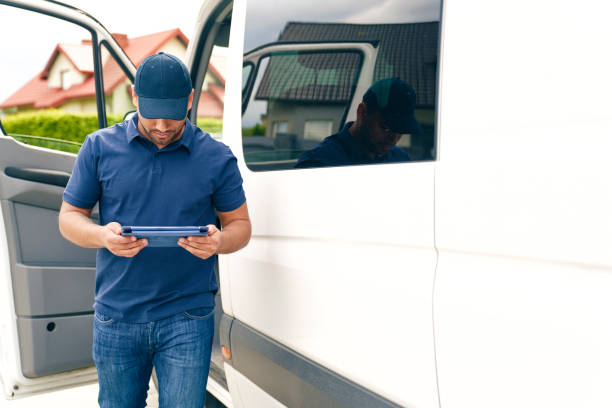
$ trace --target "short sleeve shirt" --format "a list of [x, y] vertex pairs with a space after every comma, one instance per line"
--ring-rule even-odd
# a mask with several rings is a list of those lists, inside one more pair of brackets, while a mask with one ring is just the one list
[[[90, 209], [99, 201], [99, 224], [103, 225], [115, 221], [122, 225], [157, 226], [201, 226], [215, 223], [215, 210], [225, 212], [235, 210], [246, 201], [236, 159], [229, 148], [187, 121], [181, 138], [160, 150], [151, 142], [140, 135], [137, 129], [138, 115], [114, 126], [96, 131], [87, 137], [77, 157], [72, 175], [64, 193], [64, 201], [79, 208]], [[214, 305], [214, 295], [218, 288], [214, 271], [216, 256], [203, 260], [178, 246], [168, 248], [146, 247], [133, 258], [117, 257], [105, 248], [97, 250], [96, 267], [95, 310], [118, 320], [137, 322], [155, 321], [186, 310]]]

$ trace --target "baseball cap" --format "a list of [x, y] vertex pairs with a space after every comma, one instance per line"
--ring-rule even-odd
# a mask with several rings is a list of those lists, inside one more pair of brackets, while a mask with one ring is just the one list
[[139, 112], [144, 118], [153, 119], [164, 119], [183, 120], [186, 116], [189, 96], [192, 90], [192, 85], [190, 76], [186, 66], [175, 56], [161, 52], [149, 56], [142, 61], [137, 70], [134, 85], [135, 92], [138, 97], [138, 104]]
[[380, 111], [385, 121], [389, 126], [392, 132], [402, 134], [422, 134], [423, 132], [421, 127], [414, 116], [414, 112], [416, 105], [416, 93], [410, 84], [397, 78], [385, 78], [374, 83], [366, 92], [363, 97], [363, 100], [367, 106], [375, 111]]

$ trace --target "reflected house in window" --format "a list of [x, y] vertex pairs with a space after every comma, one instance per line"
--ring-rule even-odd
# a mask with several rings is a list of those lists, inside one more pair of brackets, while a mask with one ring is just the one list
[[[0, 109], [8, 113], [54, 108], [75, 113], [97, 113], [92, 45], [90, 40], [83, 40], [77, 44], [61, 43], [56, 45], [42, 71], [0, 104]], [[162, 51], [184, 59], [188, 43], [188, 39], [179, 28], [138, 37], [130, 38], [124, 34], [112, 34], [115, 39], [133, 63], [138, 66], [146, 56]], [[107, 114], [122, 114], [135, 109], [131, 99], [131, 82], [106, 49], [102, 47], [101, 57], [103, 66], [102, 73]], [[211, 57], [211, 64], [204, 82], [198, 108], [198, 117], [222, 118], [225, 80], [226, 56], [222, 49], [215, 48]]]
[[297, 149], [301, 146], [315, 145], [320, 141], [331, 134], [330, 131], [339, 127], [347, 104], [351, 101], [360, 69], [362, 58], [361, 53], [349, 51], [317, 51], [313, 52], [276, 54], [271, 56], [260, 85], [255, 94], [255, 99], [269, 101], [266, 115], [268, 124], [266, 137], [273, 137], [277, 148]]
[[[298, 153], [311, 148], [324, 138], [339, 130], [345, 121], [354, 119], [345, 117], [354, 93], [362, 62], [361, 53], [346, 51], [318, 51], [310, 53], [274, 54], [270, 57], [259, 87], [255, 90], [254, 99], [268, 102], [266, 112], [261, 116], [266, 129], [266, 139], [273, 139], [275, 149], [287, 149]], [[436, 92], [437, 49], [439, 30], [439, 22], [392, 24], [356, 24], [288, 22], [278, 38], [278, 43], [329, 42], [366, 42], [378, 46], [378, 56], [375, 64], [373, 81], [390, 77], [399, 77], [413, 86], [417, 94], [417, 118], [423, 127], [425, 140], [401, 140], [399, 145], [412, 151], [414, 158], [426, 159], [433, 146], [433, 127]]]

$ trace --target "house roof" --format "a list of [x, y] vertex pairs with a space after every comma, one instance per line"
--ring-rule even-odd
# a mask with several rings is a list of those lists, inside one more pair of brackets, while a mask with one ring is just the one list
[[[439, 22], [395, 24], [357, 24], [288, 22], [279, 36], [278, 42], [354, 41], [371, 42], [377, 41], [380, 47], [374, 73], [374, 81], [389, 77], [398, 77], [412, 84], [417, 94], [417, 104], [421, 106], [431, 106], [435, 104]], [[307, 97], [334, 102], [340, 102], [352, 93], [351, 82], [344, 82], [338, 85], [330, 101], [328, 94], [323, 94], [326, 86], [318, 83], [302, 84], [292, 91], [291, 100], [303, 100], [305, 95], [315, 92], [323, 96]], [[256, 98], [275, 97], [280, 86], [277, 82], [287, 80], [274, 78], [274, 84], [269, 76], [275, 69], [274, 64], [279, 64], [271, 60], [262, 80], [263, 89], [258, 90]], [[327, 61], [314, 53], [311, 57], [302, 56], [301, 65], [316, 70], [323, 70]], [[292, 72], [285, 73], [284, 77], [293, 77], [293, 81], [297, 81], [296, 69], [301, 70], [298, 65], [294, 65]], [[354, 58], [354, 54], [343, 53], [345, 59]], [[346, 66], [351, 66], [347, 61]]]
[[[37, 109], [59, 106], [68, 100], [78, 98], [95, 97], [95, 80], [93, 76], [93, 62], [90, 42], [85, 41], [81, 44], [58, 44], [52, 53], [50, 58], [43, 70], [8, 98], [0, 104], [0, 108], [31, 106]], [[177, 38], [187, 46], [188, 38], [178, 28], [157, 33], [129, 39], [124, 35], [116, 35], [122, 40], [124, 52], [137, 67], [145, 57], [156, 52], [168, 41], [173, 38]], [[49, 88], [47, 84], [47, 74], [58, 53], [63, 53], [77, 70], [88, 77], [83, 82], [66, 89]], [[104, 94], [109, 94], [126, 79], [126, 75], [113, 58], [108, 58], [103, 66]]]
[[[347, 103], [350, 99], [357, 79], [357, 75], [361, 60], [361, 54], [354, 52], [318, 52], [305, 54], [283, 54], [271, 57], [270, 61], [256, 94], [255, 99], [271, 99], [300, 102]], [[333, 72], [328, 69], [333, 67]]]

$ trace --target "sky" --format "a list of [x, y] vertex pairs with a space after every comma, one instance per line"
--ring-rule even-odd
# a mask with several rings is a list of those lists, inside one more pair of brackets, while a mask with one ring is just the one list
[[[328, 22], [366, 24], [403, 23], [437, 21], [440, 13], [440, 0], [323, 0], [293, 1], [292, 7], [279, 7], [279, 4], [288, 4], [276, 0], [255, 0], [247, 3], [247, 14], [245, 46], [246, 51], [262, 44], [275, 41], [285, 25], [289, 21], [316, 22]], [[252, 6], [255, 1], [257, 2], [257, 6]]]
[[[394, 23], [438, 20], [440, 0], [311, 0], [307, 1], [249, 0], [247, 4], [247, 18], [245, 50], [276, 40], [287, 21], [372, 23]], [[59, 20], [0, 5], [0, 87], [0, 101], [4, 100], [42, 70], [58, 43], [80, 43], [81, 39], [87, 38], [89, 34], [81, 28]], [[64, 0], [68, 3], [90, 14], [97, 19], [112, 33], [122, 33], [132, 37], [149, 34], [179, 27], [188, 38], [192, 38], [194, 26], [202, 0]]]

